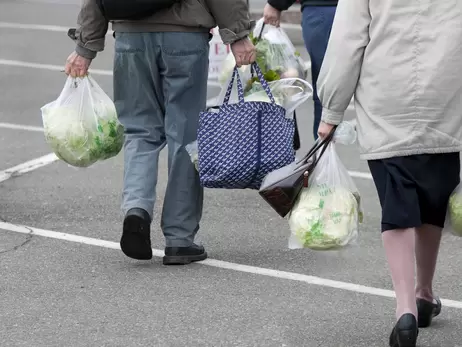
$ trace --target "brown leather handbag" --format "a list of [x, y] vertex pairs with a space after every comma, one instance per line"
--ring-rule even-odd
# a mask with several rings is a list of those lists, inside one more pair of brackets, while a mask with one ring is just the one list
[[327, 148], [328, 144], [332, 141], [336, 127], [334, 127], [330, 134], [324, 140], [318, 140], [306, 155], [301, 159], [280, 169], [274, 171], [267, 175], [263, 181], [259, 191], [260, 196], [283, 218], [291, 211], [303, 187], [308, 187], [308, 183], [309, 177]]

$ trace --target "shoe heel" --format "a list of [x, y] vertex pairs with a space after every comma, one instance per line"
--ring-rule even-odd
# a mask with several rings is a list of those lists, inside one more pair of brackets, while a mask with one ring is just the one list
[[399, 347], [416, 347], [417, 339], [417, 334], [418, 334], [416, 330], [400, 330], [398, 333], [398, 339]]
[[418, 319], [418, 327], [421, 328], [426, 328], [430, 326], [432, 322], [433, 317], [431, 313], [429, 314], [419, 314]]

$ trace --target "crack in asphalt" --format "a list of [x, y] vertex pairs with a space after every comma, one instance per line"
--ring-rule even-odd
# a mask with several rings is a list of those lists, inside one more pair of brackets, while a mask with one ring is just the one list
[[[30, 231], [30, 233], [28, 234], [26, 234], [26, 240], [20, 244], [13, 247], [12, 248], [1, 251], [0, 250], [0, 255], [2, 255], [8, 253], [13, 252], [19, 249], [27, 244], [32, 240], [33, 236], [33, 230], [29, 229], [30, 228], [24, 227]], [[0, 220], [1, 222], [13, 224], [13, 223], [8, 222], [7, 220], [0, 216]]]

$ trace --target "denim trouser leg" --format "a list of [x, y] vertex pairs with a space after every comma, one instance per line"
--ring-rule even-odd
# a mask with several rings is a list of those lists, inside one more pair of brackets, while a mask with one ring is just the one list
[[199, 176], [185, 148], [186, 145], [196, 140], [198, 127], [199, 115], [206, 107], [209, 58], [209, 33], [165, 33], [160, 62], [160, 67], [165, 100], [165, 128], [168, 147], [168, 162], [169, 176], [162, 214], [161, 226], [168, 246], [179, 247], [191, 245], [198, 230], [202, 214], [203, 200], [203, 189], [200, 184]]
[[191, 244], [198, 229], [202, 211], [203, 192], [199, 182], [198, 175], [184, 146], [196, 139], [199, 112], [205, 109], [207, 85], [208, 61], [208, 33], [118, 33], [116, 36], [114, 74], [114, 97], [120, 121], [125, 126], [126, 138], [124, 149], [124, 181], [122, 209], [125, 213], [130, 209], [136, 207], [145, 209], [152, 217], [156, 193], [159, 153], [168, 144], [169, 175], [161, 222], [167, 246], [187, 246]]
[[322, 106], [318, 97], [316, 84], [327, 47], [336, 9], [336, 6], [307, 6], [303, 8], [302, 19], [302, 27], [305, 44], [310, 57], [311, 63], [312, 83], [314, 91], [313, 95], [314, 105], [314, 120], [313, 131], [315, 140], [318, 137], [317, 132], [322, 114]]

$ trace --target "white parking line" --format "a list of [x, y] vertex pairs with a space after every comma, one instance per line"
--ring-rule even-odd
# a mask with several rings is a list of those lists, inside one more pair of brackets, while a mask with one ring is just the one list
[[[35, 159], [15, 167], [0, 172], [0, 183], [10, 178], [14, 177], [30, 172], [34, 170], [52, 163], [58, 160], [54, 154], [49, 154], [49, 155]], [[43, 132], [44, 129], [41, 127], [30, 126], [17, 124], [7, 123], [0, 123], [0, 128], [37, 132]], [[369, 180], [373, 180], [371, 174], [366, 172], [352, 171], [348, 171], [351, 177]], [[11, 173], [15, 172], [15, 174]]]
[[10, 129], [15, 130], [21, 130], [35, 132], [42, 132], [45, 130], [41, 127], [31, 126], [23, 125], [8, 123], [4, 123], [0, 122], [0, 128]]
[[[53, 71], [57, 71], [59, 72], [63, 70], [65, 66], [36, 63], [22, 61], [14, 60], [0, 59], [0, 65], [7, 66], [19, 67], [37, 69]], [[94, 75], [112, 76], [113, 72], [111, 70], [91, 69], [88, 71]], [[208, 86], [214, 86], [219, 87], [222, 85], [217, 81], [208, 81]]]
[[13, 167], [2, 171], [0, 171], [0, 183], [1, 183], [13, 177], [17, 177], [52, 163], [59, 160], [54, 153], [52, 153], [29, 161]]
[[[344, 290], [357, 293], [393, 298], [395, 295], [393, 291], [351, 283], [332, 280], [324, 278], [296, 273], [245, 265], [212, 259], [208, 259], [198, 264], [224, 269], [264, 276], [301, 282], [312, 285]], [[111, 249], [120, 250], [120, 244], [115, 242], [82, 236], [24, 226], [16, 225], [10, 223], [0, 222], [0, 229], [13, 232], [38, 236], [66, 241]], [[450, 307], [458, 309], [462, 309], [462, 302], [453, 300], [442, 299], [442, 304], [446, 307]], [[153, 256], [162, 258], [164, 254], [163, 250], [153, 249]]]
[[[41, 31], [56, 32], [65, 33], [67, 36], [68, 30], [73, 26], [66, 27], [62, 26], [50, 25], [32, 24], [22, 23], [4, 22], [0, 22], [0, 28], [8, 29], [23, 30], [32, 30]], [[113, 31], [108, 30], [107, 36], [111, 36], [113, 35]]]

